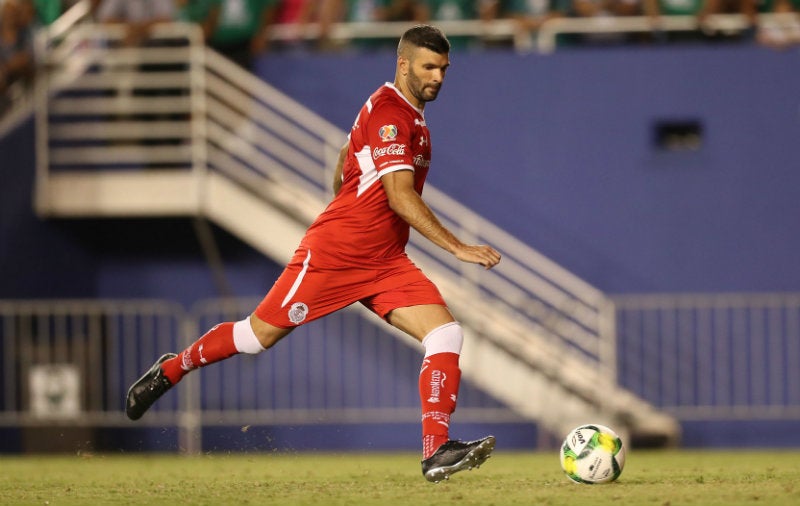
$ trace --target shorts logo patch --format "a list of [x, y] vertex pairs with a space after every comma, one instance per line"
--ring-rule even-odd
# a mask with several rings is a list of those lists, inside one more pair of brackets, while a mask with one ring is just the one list
[[294, 302], [291, 306], [288, 312], [288, 317], [291, 322], [295, 324], [299, 324], [303, 322], [306, 318], [308, 313], [308, 308], [306, 304], [301, 302]]
[[379, 134], [380, 137], [383, 142], [390, 142], [395, 140], [398, 134], [398, 128], [394, 125], [385, 125], [379, 128]]

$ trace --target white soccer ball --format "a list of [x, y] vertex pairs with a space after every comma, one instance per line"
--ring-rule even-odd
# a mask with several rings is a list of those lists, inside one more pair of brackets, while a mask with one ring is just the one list
[[576, 427], [566, 437], [560, 449], [560, 456], [561, 466], [567, 476], [576, 483], [591, 484], [609, 483], [617, 479], [622, 472], [625, 461], [625, 453], [622, 440], [613, 430], [605, 426], [597, 424], [587, 424]]

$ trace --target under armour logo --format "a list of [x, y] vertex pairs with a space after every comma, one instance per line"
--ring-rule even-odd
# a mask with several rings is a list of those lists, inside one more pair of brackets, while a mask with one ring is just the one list
[[420, 146], [425, 146], [427, 143], [428, 145], [428, 139], [424, 136], [422, 136], [419, 142]]

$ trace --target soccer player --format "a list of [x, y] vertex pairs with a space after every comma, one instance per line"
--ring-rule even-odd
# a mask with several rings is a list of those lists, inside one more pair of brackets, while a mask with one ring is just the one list
[[239, 353], [257, 354], [273, 346], [296, 327], [358, 302], [421, 342], [425, 351], [419, 379], [422, 412], [423, 474], [428, 481], [438, 482], [459, 471], [479, 466], [490, 456], [496, 441], [492, 435], [469, 443], [449, 439], [449, 420], [455, 408], [460, 378], [459, 360], [463, 339], [462, 329], [448, 309], [437, 288], [404, 253], [411, 226], [459, 260], [492, 268], [502, 259], [500, 253], [490, 246], [465, 244], [441, 224], [420, 196], [431, 163], [431, 137], [423, 114], [426, 103], [436, 99], [449, 66], [449, 41], [439, 29], [424, 24], [406, 30], [398, 44], [395, 83], [386, 83], [371, 95], [360, 111], [338, 158], [334, 181], [335, 198], [308, 229], [293, 258], [252, 315], [242, 321], [219, 323], [180, 354], [166, 353], [128, 390], [126, 412], [134, 421], [188, 372]]

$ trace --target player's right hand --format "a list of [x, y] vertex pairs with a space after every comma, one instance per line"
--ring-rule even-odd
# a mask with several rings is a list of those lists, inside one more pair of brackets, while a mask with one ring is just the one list
[[490, 246], [486, 245], [464, 245], [455, 252], [455, 257], [462, 261], [482, 265], [486, 270], [490, 269], [499, 263], [501, 259], [501, 254], [496, 250]]

